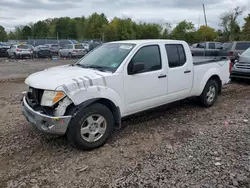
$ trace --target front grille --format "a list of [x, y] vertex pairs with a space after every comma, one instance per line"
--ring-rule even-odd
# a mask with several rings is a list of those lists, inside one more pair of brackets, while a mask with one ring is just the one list
[[236, 68], [241, 69], [250, 69], [250, 63], [236, 63], [235, 66]]
[[28, 98], [37, 104], [40, 104], [41, 102], [42, 97], [44, 90], [40, 89], [38, 89], [30, 87], [30, 92], [28, 94]]

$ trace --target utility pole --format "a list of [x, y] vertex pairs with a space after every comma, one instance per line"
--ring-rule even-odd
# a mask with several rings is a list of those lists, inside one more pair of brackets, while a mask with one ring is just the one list
[[206, 26], [207, 26], [207, 21], [205, 9], [205, 5], [203, 4], [204, 17]]

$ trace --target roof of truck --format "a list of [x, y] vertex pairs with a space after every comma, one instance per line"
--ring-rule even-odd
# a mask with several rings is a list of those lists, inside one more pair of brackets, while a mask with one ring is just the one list
[[184, 42], [185, 41], [177, 40], [173, 40], [157, 39], [146, 39], [142, 40], [125, 40], [119, 41], [109, 42], [112, 43], [123, 43], [138, 44], [153, 43], [157, 42], [160, 43], [162, 42], [163, 43], [174, 41]]

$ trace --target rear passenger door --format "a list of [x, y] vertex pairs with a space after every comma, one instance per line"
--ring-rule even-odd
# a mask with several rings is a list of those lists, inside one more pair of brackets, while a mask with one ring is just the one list
[[172, 102], [178, 100], [188, 97], [192, 87], [193, 77], [193, 62], [188, 62], [187, 58], [187, 54], [185, 53], [184, 46], [181, 44], [166, 44], [165, 47], [168, 59], [168, 68], [169, 66], [167, 73], [168, 83], [167, 96], [168, 102]]

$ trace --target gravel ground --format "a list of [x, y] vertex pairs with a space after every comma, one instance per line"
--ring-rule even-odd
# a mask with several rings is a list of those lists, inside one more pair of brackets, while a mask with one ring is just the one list
[[[250, 188], [250, 94], [249, 83], [234, 83], [226, 86], [214, 107], [206, 109], [202, 108], [193, 101], [184, 101], [126, 118], [123, 122], [123, 128], [115, 132], [111, 139], [103, 147], [90, 152], [82, 152], [72, 148], [64, 137], [49, 137], [34, 130], [21, 114], [20, 105], [20, 92], [26, 88], [22, 78], [31, 72], [42, 69], [47, 66], [53, 66], [59, 62], [33, 62], [28, 60], [15, 67], [18, 62], [0, 62], [0, 75], [5, 81], [0, 83], [0, 187], [47, 188], [58, 187], [62, 188], [87, 187], [105, 188], [112, 187], [139, 187], [152, 188], [165, 187], [224, 188], [231, 187]], [[10, 78], [9, 73], [17, 79], [17, 74], [21, 79], [5, 80]], [[21, 67], [20, 74], [17, 67]], [[62, 63], [71, 63], [66, 60]], [[4, 73], [3, 69], [8, 71]]]

